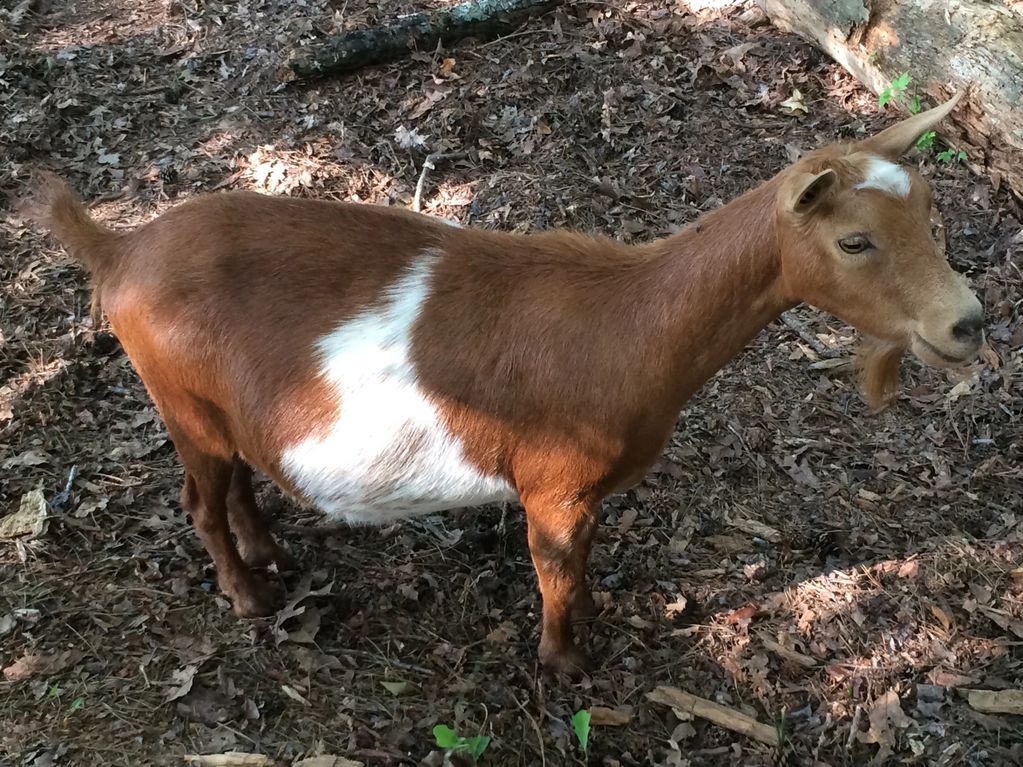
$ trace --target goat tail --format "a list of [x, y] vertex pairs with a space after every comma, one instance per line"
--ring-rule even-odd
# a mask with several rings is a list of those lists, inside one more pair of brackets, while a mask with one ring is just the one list
[[47, 171], [39, 171], [33, 177], [30, 195], [19, 207], [21, 213], [49, 231], [70, 253], [86, 267], [95, 281], [99, 281], [115, 266], [120, 250], [119, 244], [123, 236], [97, 222], [90, 216], [79, 198], [64, 181], [55, 174]]
[[859, 369], [861, 387], [870, 408], [875, 411], [881, 410], [893, 401], [898, 394], [900, 380], [899, 371], [901, 358], [906, 350], [903, 346], [871, 338], [864, 338], [857, 355], [857, 365]]

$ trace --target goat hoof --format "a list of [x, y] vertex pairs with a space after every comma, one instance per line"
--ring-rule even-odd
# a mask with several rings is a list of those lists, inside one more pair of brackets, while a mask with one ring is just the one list
[[231, 598], [233, 611], [239, 618], [252, 618], [265, 617], [275, 614], [283, 603], [283, 591], [261, 578], [253, 577], [244, 587], [224, 592]]
[[557, 674], [564, 674], [573, 679], [578, 679], [588, 674], [592, 667], [592, 663], [586, 655], [573, 644], [563, 648], [547, 649], [541, 644], [540, 653], [541, 663], [550, 671]]

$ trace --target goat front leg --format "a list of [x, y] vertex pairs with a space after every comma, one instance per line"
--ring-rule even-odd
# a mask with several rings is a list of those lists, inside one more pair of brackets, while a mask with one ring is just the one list
[[548, 668], [575, 676], [588, 670], [590, 663], [587, 657], [577, 646], [573, 637], [572, 620], [592, 614], [593, 602], [586, 584], [585, 569], [592, 541], [598, 525], [596, 504], [571, 504], [534, 500], [525, 502], [528, 529], [528, 545], [537, 575], [543, 603], [542, 633], [539, 648], [540, 661]]

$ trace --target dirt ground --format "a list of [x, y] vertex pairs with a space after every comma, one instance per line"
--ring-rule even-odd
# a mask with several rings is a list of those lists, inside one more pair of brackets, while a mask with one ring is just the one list
[[[539, 600], [519, 508], [461, 511], [378, 529], [327, 529], [264, 486], [262, 496], [302, 566], [286, 579], [290, 606], [273, 620], [239, 621], [216, 593], [212, 568], [176, 504], [181, 474], [165, 431], [113, 335], [91, 321], [83, 271], [15, 214], [12, 203], [37, 164], [61, 171], [111, 225], [130, 226], [200, 192], [231, 188], [409, 206], [427, 152], [467, 152], [465, 159], [439, 165], [424, 184], [424, 211], [472, 225], [522, 231], [567, 226], [637, 241], [666, 235], [775, 173], [805, 148], [879, 129], [896, 119], [821, 53], [774, 28], [743, 3], [698, 11], [681, 1], [578, 3], [536, 19], [505, 39], [419, 54], [353, 75], [300, 85], [281, 81], [288, 53], [311, 41], [428, 6], [416, 0], [35, 0], [0, 8], [0, 516], [36, 489], [50, 502], [44, 530], [0, 544], [0, 765], [174, 765], [190, 754], [253, 752], [281, 765], [327, 753], [368, 765], [441, 765], [431, 728], [445, 723], [464, 736], [491, 736], [483, 765], [1002, 765], [1023, 762], [1023, 718], [976, 710], [967, 691], [1019, 688], [1023, 648], [1023, 389], [1023, 231], [1019, 204], [962, 165], [938, 163], [933, 152], [911, 155], [935, 188], [951, 259], [984, 297], [992, 356], [966, 370], [943, 373], [906, 361], [899, 401], [878, 415], [867, 411], [848, 369], [856, 335], [839, 321], [805, 307], [791, 313], [805, 332], [776, 321], [691, 401], [664, 456], [640, 487], [608, 501], [590, 569], [601, 615], [581, 631], [599, 669], [578, 684], [543, 674], [536, 659]], [[675, 686], [775, 726], [786, 744], [780, 751], [647, 698], [657, 686]], [[569, 719], [582, 708], [594, 714], [587, 755], [578, 747]], [[782, 106], [798, 88], [805, 112]]]

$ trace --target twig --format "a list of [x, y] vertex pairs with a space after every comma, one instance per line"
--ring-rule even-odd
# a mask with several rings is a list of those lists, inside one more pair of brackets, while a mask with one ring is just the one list
[[661, 686], [646, 695], [653, 702], [665, 704], [707, 720], [720, 726], [745, 735], [775, 747], [779, 747], [779, 738], [777, 730], [743, 713], [706, 699], [691, 694], [677, 688]]
[[846, 750], [848, 753], [852, 749], [858, 733], [858, 727], [863, 711], [863, 706], [858, 704], [855, 710], [852, 722], [850, 726], [850, 731], [846, 743]]
[[421, 212], [421, 199], [428, 171], [436, 169], [436, 162], [464, 159], [468, 156], [467, 152], [461, 152], [441, 153], [430, 153], [424, 160], [420, 176], [418, 180], [412, 205], [413, 212]]
[[793, 331], [812, 348], [819, 355], [827, 355], [829, 351], [806, 326], [799, 318], [787, 311], [781, 314], [781, 321]]
[[527, 709], [524, 704], [519, 701], [516, 696], [512, 695], [512, 699], [529, 720], [535, 732], [540, 747], [541, 767], [546, 767], [545, 748], [544, 741], [541, 730], [537, 721]]

